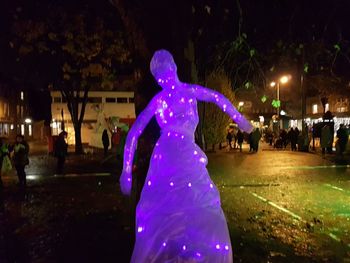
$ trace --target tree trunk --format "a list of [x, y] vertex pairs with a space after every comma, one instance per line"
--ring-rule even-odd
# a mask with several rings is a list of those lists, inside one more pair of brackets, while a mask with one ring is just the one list
[[75, 126], [74, 124], [75, 138], [75, 153], [78, 154], [82, 154], [83, 152], [82, 140], [81, 135], [81, 124], [76, 124]]
[[327, 113], [326, 112], [326, 107], [325, 109], [327, 102], [328, 104], [328, 97], [322, 97], [321, 99], [321, 103], [323, 107], [323, 114]]

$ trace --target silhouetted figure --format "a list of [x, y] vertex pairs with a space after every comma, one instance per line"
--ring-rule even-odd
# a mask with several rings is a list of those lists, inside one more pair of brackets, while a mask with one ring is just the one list
[[242, 131], [240, 130], [238, 130], [236, 137], [237, 137], [237, 141], [240, 151], [241, 153], [242, 151], [242, 146], [244, 138], [244, 135]]
[[280, 137], [282, 141], [282, 147], [285, 148], [286, 148], [286, 147], [288, 143], [288, 135], [285, 129], [282, 129], [280, 133]]
[[292, 151], [296, 151], [297, 150], [297, 146], [298, 136], [299, 135], [297, 131], [292, 128], [291, 129], [289, 132], [289, 137], [291, 144], [291, 149]]
[[109, 144], [109, 138], [107, 130], [108, 129], [104, 129], [102, 136], [102, 141], [104, 149], [104, 156], [106, 157], [108, 152]]
[[63, 174], [63, 171], [66, 157], [68, 148], [68, 146], [65, 140], [67, 135], [68, 134], [64, 131], [60, 133], [58, 138], [55, 144], [54, 151], [55, 149], [55, 156], [57, 159], [57, 166], [56, 170], [57, 174]]
[[121, 128], [120, 135], [119, 143], [116, 150], [117, 154], [117, 158], [121, 159], [122, 161], [124, 153], [124, 149], [126, 141], [127, 131], [122, 129]]
[[228, 142], [229, 148], [232, 149], [232, 132], [229, 130], [228, 130], [226, 138]]
[[320, 142], [322, 150], [322, 154], [324, 155], [326, 151], [327, 148], [328, 152], [330, 151], [328, 149], [332, 147], [332, 136], [330, 128], [328, 125], [326, 125], [322, 128], [321, 133], [321, 135]]
[[237, 131], [238, 133], [237, 129], [234, 129], [232, 132], [233, 147], [233, 149], [236, 149], [237, 145]]
[[26, 179], [25, 166], [29, 164], [29, 160], [28, 156], [29, 152], [29, 146], [22, 135], [17, 135], [16, 138], [16, 142], [13, 147], [14, 154], [13, 159], [14, 165], [16, 169], [20, 187], [26, 187]]
[[3, 141], [4, 140], [0, 138], [0, 188], [3, 186], [1, 176], [11, 171], [12, 170], [12, 166], [11, 162], [10, 157], [9, 145]]
[[348, 133], [343, 124], [341, 124], [337, 132], [337, 136], [338, 140], [337, 142], [339, 150], [339, 154], [342, 155], [345, 150], [348, 142]]
[[251, 134], [250, 132], [248, 136], [249, 148], [249, 152], [253, 151], [253, 139], [252, 138], [253, 132], [251, 132]]
[[2, 150], [3, 144], [3, 142], [1, 138], [0, 139], [0, 205], [1, 207], [1, 203], [2, 191], [3, 185], [1, 177], [2, 173], [1, 175], [2, 162], [4, 158], [5, 155]]
[[259, 142], [261, 138], [261, 134], [259, 130], [259, 128], [257, 128], [252, 132], [251, 137], [251, 147], [254, 152], [258, 152], [259, 144]]

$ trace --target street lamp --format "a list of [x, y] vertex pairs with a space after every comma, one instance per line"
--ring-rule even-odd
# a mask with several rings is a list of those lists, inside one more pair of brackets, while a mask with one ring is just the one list
[[277, 102], [279, 103], [277, 109], [277, 116], [279, 119], [280, 111], [280, 84], [286, 84], [291, 78], [291, 76], [289, 75], [285, 75], [281, 77], [276, 81], [272, 81], [270, 84], [271, 87], [275, 87], [276, 85], [277, 97]]
[[[291, 77], [289, 75], [285, 75], [281, 77], [280, 77], [278, 81], [272, 81], [270, 84], [271, 87], [275, 87], [276, 85], [277, 89], [276, 87], [277, 95], [277, 100], [279, 103], [280, 97], [280, 84], [285, 84], [289, 81]], [[281, 107], [277, 107], [277, 116], [279, 116], [279, 108]]]

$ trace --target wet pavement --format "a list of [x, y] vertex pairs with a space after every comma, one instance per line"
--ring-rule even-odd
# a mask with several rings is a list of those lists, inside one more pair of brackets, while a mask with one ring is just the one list
[[323, 158], [316, 154], [285, 151], [264, 150], [255, 154], [231, 152], [225, 152], [209, 155], [209, 171], [221, 192], [222, 202], [229, 224], [236, 261], [241, 262], [350, 262], [350, 171], [348, 165], [336, 165], [328, 160], [330, 158]]
[[[350, 168], [345, 164], [337, 165], [316, 154], [285, 151], [275, 151], [267, 147], [255, 154], [222, 151], [208, 154], [209, 160], [208, 169], [221, 194], [222, 204], [229, 225], [235, 262], [350, 262]], [[28, 189], [24, 192], [17, 188], [14, 175], [5, 176], [4, 203], [5, 212], [0, 212], [0, 262], [128, 262], [132, 251], [132, 237], [131, 200], [122, 196], [117, 185], [120, 163], [112, 156], [106, 160], [101, 155], [69, 156], [66, 168], [67, 176], [54, 176], [55, 158], [45, 155], [32, 156], [30, 167], [26, 170], [30, 176]]]

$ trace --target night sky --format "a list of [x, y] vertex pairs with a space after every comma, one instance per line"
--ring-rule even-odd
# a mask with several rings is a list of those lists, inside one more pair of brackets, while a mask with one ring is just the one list
[[[155, 49], [166, 48], [176, 54], [181, 54], [190, 37], [196, 45], [196, 57], [200, 65], [205, 64], [222, 43], [231, 43], [238, 35], [240, 13], [236, 1], [231, 0], [213, 1], [206, 0], [202, 1], [190, 0], [164, 1], [157, 0], [147, 1], [128, 0], [122, 2], [128, 11], [129, 21], [134, 21], [142, 34], [146, 48], [146, 55], [142, 56], [134, 49], [130, 47], [133, 58], [133, 63], [130, 68], [142, 67], [146, 72], [147, 60]], [[242, 22], [241, 33], [247, 34], [247, 40], [251, 46], [261, 54], [265, 54], [275, 48], [277, 42], [288, 43], [312, 43], [316, 41], [320, 41], [330, 48], [338, 44], [345, 56], [338, 56], [335, 68], [335, 73], [348, 80], [350, 75], [350, 61], [347, 56], [350, 52], [349, 44], [350, 36], [350, 19], [348, 15], [350, 8], [350, 1], [322, 1], [310, 0], [306, 1], [258, 0], [245, 0], [240, 2], [242, 13]], [[63, 13], [72, 14], [86, 13], [92, 20], [97, 17], [101, 17], [110, 29], [124, 31], [126, 43], [130, 44], [129, 38], [132, 34], [121, 18], [119, 10], [107, 0], [71, 1], [35, 0], [31, 1], [3, 0], [0, 17], [1, 34], [0, 39], [0, 71], [1, 75], [28, 90], [30, 95], [30, 102], [34, 119], [50, 119], [49, 112], [49, 100], [47, 86], [58, 73], [42, 70], [51, 61], [33, 56], [27, 60], [16, 61], [17, 55], [9, 44], [14, 37], [12, 29], [15, 21], [28, 19], [37, 20], [45, 20], [55, 23], [54, 18], [50, 18], [51, 11], [59, 8]], [[268, 69], [274, 63], [270, 62], [265, 65]], [[179, 55], [178, 63], [180, 69], [182, 61]]]

